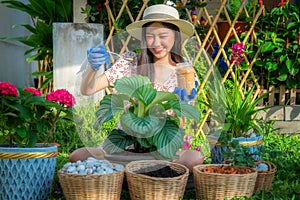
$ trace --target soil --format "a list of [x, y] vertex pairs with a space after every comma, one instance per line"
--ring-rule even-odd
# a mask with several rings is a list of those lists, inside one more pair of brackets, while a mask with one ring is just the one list
[[217, 166], [211, 167], [213, 166], [207, 166], [200, 171], [210, 173], [229, 174], [248, 174], [253, 172], [255, 170], [253, 170], [249, 168], [233, 166], [228, 166], [220, 165], [222, 166]]
[[181, 175], [183, 174], [176, 171], [170, 167], [165, 165], [159, 165], [161, 164], [157, 165], [141, 169], [138, 170], [134, 173], [141, 174], [153, 177], [162, 178], [169, 178], [176, 177]]

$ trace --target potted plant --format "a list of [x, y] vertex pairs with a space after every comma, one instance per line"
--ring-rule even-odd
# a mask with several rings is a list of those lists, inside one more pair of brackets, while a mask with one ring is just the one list
[[[218, 32], [218, 34], [222, 42], [224, 40], [228, 32], [231, 25], [229, 22], [230, 19], [231, 23], [237, 16], [237, 21], [235, 22], [234, 27], [235, 30], [238, 35], [244, 32], [248, 29], [248, 23], [252, 21], [253, 13], [254, 9], [254, 2], [252, 1], [240, 0], [228, 0], [226, 6], [223, 8], [226, 9], [226, 13], [224, 9], [223, 11], [216, 10], [216, 12], [221, 12], [220, 14], [220, 18], [221, 20], [217, 22]], [[231, 32], [229, 39], [233, 37], [233, 33]], [[259, 7], [258, 4], [257, 7]]]
[[121, 129], [117, 128], [111, 131], [103, 143], [103, 147], [106, 153], [111, 154], [132, 151], [130, 152], [149, 153], [156, 158], [166, 159], [170, 159], [174, 157], [183, 144], [184, 131], [180, 126], [180, 119], [185, 117], [199, 121], [200, 117], [199, 111], [193, 106], [183, 101], [179, 101], [177, 96], [173, 93], [169, 92], [158, 91], [152, 87], [150, 80], [146, 77], [140, 76], [134, 76], [132, 77], [125, 77], [116, 81], [114, 88], [118, 93], [106, 95], [100, 102], [100, 107], [96, 113], [96, 127], [118, 115], [119, 124]]
[[0, 199], [18, 199], [25, 196], [32, 199], [45, 199], [50, 195], [56, 162], [56, 157], [58, 154], [57, 145], [49, 143], [55, 130], [55, 126], [58, 120], [72, 120], [72, 112], [71, 108], [75, 102], [73, 97], [68, 91], [61, 89], [51, 92], [46, 95], [42, 95], [37, 89], [31, 88], [18, 89], [12, 84], [8, 82], [0, 82], [0, 105], [1, 109], [0, 116], [0, 165], [1, 169], [0, 188]]
[[211, 150], [212, 158], [212, 163], [220, 163], [223, 161], [222, 154], [229, 142], [233, 140], [238, 140], [243, 145], [247, 145], [252, 144], [250, 149], [252, 153], [257, 151], [257, 146], [262, 143], [262, 135], [260, 134], [264, 128], [264, 120], [257, 114], [269, 108], [265, 106], [261, 107], [258, 106], [261, 101], [268, 96], [268, 92], [257, 97], [254, 93], [255, 88], [255, 84], [248, 90], [239, 86], [237, 81], [240, 80], [242, 70], [240, 65], [247, 54], [245, 47], [242, 43], [236, 43], [232, 45], [230, 58], [231, 66], [234, 67], [235, 73], [235, 79], [227, 80], [226, 87], [221, 82], [221, 78], [214, 70], [211, 79], [213, 80], [208, 83], [208, 101], [202, 101], [206, 106], [212, 110], [211, 117], [211, 121], [216, 124], [212, 128], [210, 133], [211, 141], [213, 146]]

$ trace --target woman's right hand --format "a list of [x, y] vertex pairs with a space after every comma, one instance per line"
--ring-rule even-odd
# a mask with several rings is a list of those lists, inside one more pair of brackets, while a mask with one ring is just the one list
[[87, 50], [87, 56], [88, 62], [89, 62], [92, 69], [96, 71], [100, 69], [101, 66], [108, 62], [110, 58], [109, 54], [106, 49], [104, 45], [100, 45], [96, 47], [92, 47]]

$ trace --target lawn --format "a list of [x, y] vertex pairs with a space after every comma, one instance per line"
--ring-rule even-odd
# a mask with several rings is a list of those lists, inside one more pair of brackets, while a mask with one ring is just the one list
[[[281, 200], [300, 199], [300, 134], [277, 134], [270, 128], [264, 135], [264, 140], [263, 145], [267, 153], [263, 157], [263, 159], [274, 163], [277, 167], [277, 169], [271, 190], [268, 192], [262, 192], [262, 193], [253, 195], [250, 199], [252, 200], [259, 199], [275, 199]], [[68, 125], [68, 129], [60, 129], [66, 131], [62, 132], [58, 132], [56, 136], [58, 142], [61, 146], [59, 148], [60, 154], [57, 159], [57, 170], [61, 168], [65, 163], [69, 161], [68, 154], [77, 148], [84, 146], [82, 138], [76, 133], [76, 128]], [[63, 194], [59, 184], [57, 173], [55, 175], [52, 194], [49, 200], [56, 199], [64, 200]], [[194, 189], [186, 192], [182, 200], [191, 200], [196, 198]], [[130, 199], [128, 191], [124, 189], [121, 195], [122, 200]], [[111, 127], [111, 124], [107, 124], [103, 129], [103, 135]], [[246, 198], [235, 198], [238, 199], [248, 199]], [[61, 125], [66, 127], [66, 124]], [[203, 152], [207, 154], [208, 152]], [[202, 140], [200, 139], [196, 141]]]

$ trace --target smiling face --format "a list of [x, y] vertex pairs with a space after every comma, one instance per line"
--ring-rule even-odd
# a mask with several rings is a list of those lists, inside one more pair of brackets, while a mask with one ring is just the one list
[[154, 57], [154, 62], [158, 61], [159, 60], [165, 60], [165, 59], [169, 60], [171, 56], [171, 54], [170, 53], [175, 41], [175, 32], [172, 30], [166, 27], [161, 23], [157, 22], [150, 24], [146, 29], [146, 43], [148, 48], [153, 55]]

